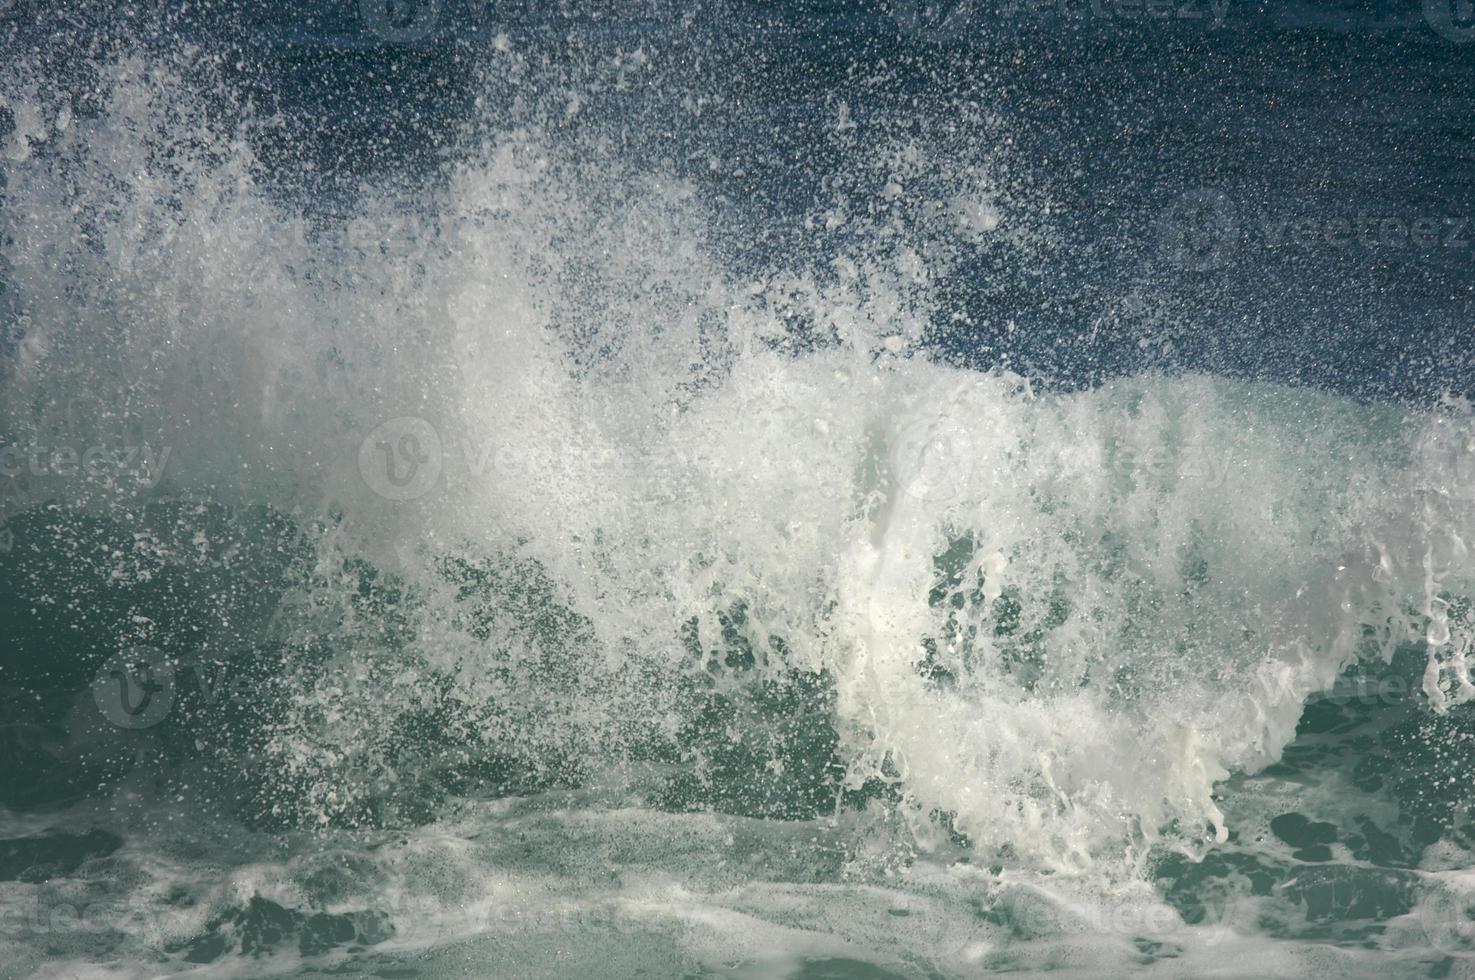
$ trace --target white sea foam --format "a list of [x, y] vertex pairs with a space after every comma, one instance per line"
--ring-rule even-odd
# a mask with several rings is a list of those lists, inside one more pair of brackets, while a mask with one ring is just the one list
[[[420, 668], [450, 672], [468, 705], [494, 697], [506, 711], [485, 723], [509, 741], [585, 754], [593, 766], [616, 762], [630, 730], [675, 727], [691, 622], [702, 650], [722, 646], [725, 612], [741, 602], [759, 676], [822, 671], [831, 679], [849, 781], [890, 780], [919, 807], [949, 812], [971, 841], [1026, 868], [1129, 876], [1165, 827], [1187, 842], [1226, 838], [1215, 783], [1278, 759], [1310, 694], [1328, 688], [1346, 663], [1422, 637], [1431, 645], [1425, 692], [1436, 711], [1470, 696], [1464, 599], [1472, 593], [1471, 417], [1458, 404], [1422, 411], [1362, 405], [1334, 395], [1196, 376], [1124, 378], [1084, 392], [1057, 392], [1002, 370], [982, 373], [935, 364], [920, 343], [949, 257], [912, 225], [812, 268], [735, 269], [720, 246], [721, 226], [699, 189], [675, 173], [638, 172], [591, 147], [526, 126], [464, 148], [442, 179], [417, 192], [367, 191], [346, 220], [318, 222], [260, 189], [246, 142], [210, 131], [205, 111], [167, 74], [125, 61], [112, 68], [105, 111], [52, 129], [44, 142], [17, 131], [6, 159], [6, 272], [25, 318], [4, 358], [0, 420], [19, 449], [153, 446], [163, 474], [60, 474], [53, 464], [14, 482], [15, 509], [50, 499], [119, 512], [161, 494], [274, 506], [322, 522], [324, 560], [352, 554], [396, 570], [424, 596], [413, 651], [345, 650], [341, 683], [303, 691], [302, 704], [335, 724], [284, 730], [273, 751], [319, 783], [325, 821], [341, 797], [333, 766], [362, 749]], [[534, 563], [589, 631], [558, 654], [577, 679], [555, 688], [539, 672], [492, 671], [488, 642], [458, 629], [435, 563], [446, 555]], [[1032, 201], [1005, 188], [955, 187], [933, 203], [942, 215], [966, 192], [967, 237], [1016, 247]], [[904, 200], [917, 172], [943, 166], [913, 146], [877, 155], [895, 173], [876, 204]], [[22, 120], [53, 118], [58, 93], [7, 91]], [[547, 638], [507, 636], [498, 655], [548, 657]]]

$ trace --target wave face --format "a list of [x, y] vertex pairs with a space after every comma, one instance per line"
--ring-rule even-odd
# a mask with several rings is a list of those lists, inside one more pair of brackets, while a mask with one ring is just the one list
[[[529, 976], [548, 936], [574, 937], [569, 976], [606, 957], [656, 970], [738, 962], [755, 976], [950, 975], [1013, 963], [1081, 971], [1178, 955], [1194, 971], [1231, 948], [1264, 971], [1386, 969], [1363, 945], [1419, 963], [1468, 950], [1468, 795], [1456, 746], [1470, 736], [1475, 420], [1457, 394], [1377, 402], [1313, 386], [1187, 370], [1144, 356], [1088, 381], [1031, 370], [1007, 305], [1049, 286], [1039, 264], [1063, 248], [1051, 177], [1024, 165], [1004, 117], [953, 101], [918, 119], [832, 100], [824, 126], [827, 178], [746, 176], [773, 163], [741, 139], [704, 151], [703, 113], [736, 114], [740, 95], [678, 84], [684, 57], [723, 57], [704, 33], [623, 47], [597, 24], [552, 55], [515, 31], [489, 30], [469, 52], [380, 50], [374, 76], [440, 79], [440, 100], [393, 123], [434, 134], [433, 151], [376, 148], [382, 119], [344, 119], [355, 180], [323, 169], [333, 108], [285, 73], [269, 84], [203, 48], [163, 51], [135, 38], [64, 72], [37, 53], [5, 74], [0, 327], [5, 685], [5, 947], [25, 971], [311, 970], [363, 956], [438, 971], [450, 943], [482, 938], [480, 970]], [[992, 324], [986, 362], [956, 356], [979, 301]], [[1326, 820], [1350, 785], [1370, 800]], [[1136, 285], [1131, 310], [1160, 302]]]

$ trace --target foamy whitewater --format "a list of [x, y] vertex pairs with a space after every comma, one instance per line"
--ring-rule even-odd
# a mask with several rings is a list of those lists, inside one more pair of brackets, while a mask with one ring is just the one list
[[621, 133], [621, 93], [665, 86], [669, 112], [699, 114], [650, 43], [548, 60], [512, 31], [476, 46], [474, 92], [430, 165], [376, 161], [363, 178], [320, 193], [270, 155], [296, 138], [291, 108], [231, 96], [230, 61], [205, 45], [92, 51], [75, 78], [22, 57], [0, 79], [10, 130], [0, 134], [0, 428], [4, 441], [0, 973], [6, 976], [957, 977], [1046, 969], [1064, 976], [1475, 976], [1475, 829], [1469, 807], [1475, 576], [1475, 420], [1458, 394], [1432, 389], [1419, 404], [1358, 400], [1329, 390], [1146, 366], [1085, 385], [1052, 382], [1006, 360], [970, 367], [940, 353], [936, 324], [957, 321], [944, 284], [963, 276], [1028, 281], [1053, 237], [1051, 180], [1013, 152], [1006, 117], [966, 106], [967, 139], [855, 121], [858, 107], [832, 103], [826, 123], [846, 175], [819, 188], [792, 229], [803, 247], [746, 248], [734, 198], [702, 176], [743, 169], [741, 154], [676, 157]]

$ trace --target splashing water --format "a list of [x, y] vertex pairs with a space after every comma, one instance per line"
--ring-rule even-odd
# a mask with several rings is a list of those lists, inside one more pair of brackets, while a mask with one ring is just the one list
[[[723, 204], [687, 165], [626, 156], [571, 89], [547, 104], [483, 111], [430, 176], [357, 188], [330, 207], [281, 193], [259, 151], [283, 122], [264, 113], [223, 122], [189, 65], [133, 54], [100, 63], [86, 110], [19, 67], [7, 78], [0, 361], [11, 679], [13, 730], [66, 729], [42, 748], [45, 776], [15, 742], [9, 839], [60, 840], [55, 874], [0, 873], [22, 912], [4, 939], [16, 962], [138, 972], [188, 969], [309, 971], [352, 955], [425, 956], [468, 936], [493, 936], [482, 970], [525, 968], [546, 935], [577, 935], [570, 976], [615, 932], [612, 963], [744, 965], [731, 975], [890, 975], [930, 965], [943, 976], [1017, 961], [1089, 973], [1100, 935], [1150, 962], [1168, 936], [1193, 970], [1229, 949], [1268, 970], [1300, 969], [1319, 935], [1306, 923], [1280, 947], [1252, 938], [1263, 889], [1232, 890], [1234, 864], [1192, 903], [1174, 889], [1265, 840], [1316, 848], [1316, 824], [1261, 823], [1307, 713], [1351, 673], [1419, 668], [1401, 710], [1417, 725], [1466, 724], [1472, 630], [1475, 421], [1457, 398], [1426, 408], [1371, 404], [1311, 388], [1146, 369], [1085, 388], [948, 362], [930, 330], [947, 305], [940, 284], [987, 260], [1013, 278], [1050, 239], [1048, 192], [1015, 176], [1001, 121], [983, 119], [968, 156], [905, 134], [853, 152], [850, 185], [832, 187], [808, 249], [745, 258]], [[1462, 945], [1460, 863], [1453, 853], [1383, 887], [1425, 890], [1382, 913], [1410, 924], [1393, 948]], [[107, 929], [39, 929], [29, 909], [56, 910], [68, 874], [105, 902]], [[531, 57], [508, 44], [477, 75], [484, 92], [556, 90]], [[95, 670], [124, 647], [158, 651], [145, 685], [127, 657], [90, 689]], [[88, 710], [96, 700], [146, 729], [130, 743]], [[104, 837], [88, 837], [112, 798], [131, 801]], [[656, 69], [629, 53], [611, 72], [633, 80]], [[1296, 907], [1296, 877], [1287, 871], [1273, 896]], [[1433, 795], [1454, 771], [1433, 766]]]

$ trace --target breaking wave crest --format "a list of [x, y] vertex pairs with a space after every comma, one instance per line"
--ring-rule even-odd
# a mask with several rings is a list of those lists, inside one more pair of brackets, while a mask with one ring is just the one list
[[[1474, 423], [1465, 404], [1371, 405], [1315, 390], [1149, 370], [1078, 390], [1010, 370], [953, 366], [938, 345], [942, 281], [960, 267], [1022, 278], [1050, 232], [1047, 194], [1011, 170], [1004, 137], [976, 140], [966, 156], [912, 137], [857, 148], [848, 182], [812, 213], [807, 247], [754, 260], [689, 162], [629, 161], [572, 97], [517, 110], [484, 108], [430, 178], [355, 188], [332, 207], [301, 205], [264, 175], [257, 148], [280, 122], [264, 114], [226, 125], [184, 71], [121, 56], [99, 72], [87, 107], [15, 68], [6, 85], [0, 422], [4, 435], [7, 600], [42, 620], [5, 619], [19, 683], [67, 703], [120, 648], [154, 650], [174, 711], [160, 732], [171, 785], [194, 785], [227, 811], [259, 825], [364, 825], [423, 821], [447, 793], [625, 781], [660, 807], [800, 818], [881, 800], [933, 821], [1009, 866], [1135, 874], [1154, 842], [1194, 845], [1229, 834], [1215, 784], [1276, 762], [1310, 699], [1347, 669], [1416, 645], [1427, 659], [1421, 694], [1436, 714], [1470, 698]], [[98, 739], [72, 731], [58, 748], [80, 787], [96, 774]], [[536, 68], [509, 48], [484, 73], [487, 92], [509, 93]], [[108, 780], [126, 779], [136, 763], [107, 756]], [[637, 57], [606, 71], [635, 77], [650, 69]], [[66, 657], [42, 652], [59, 635], [74, 638]]]

